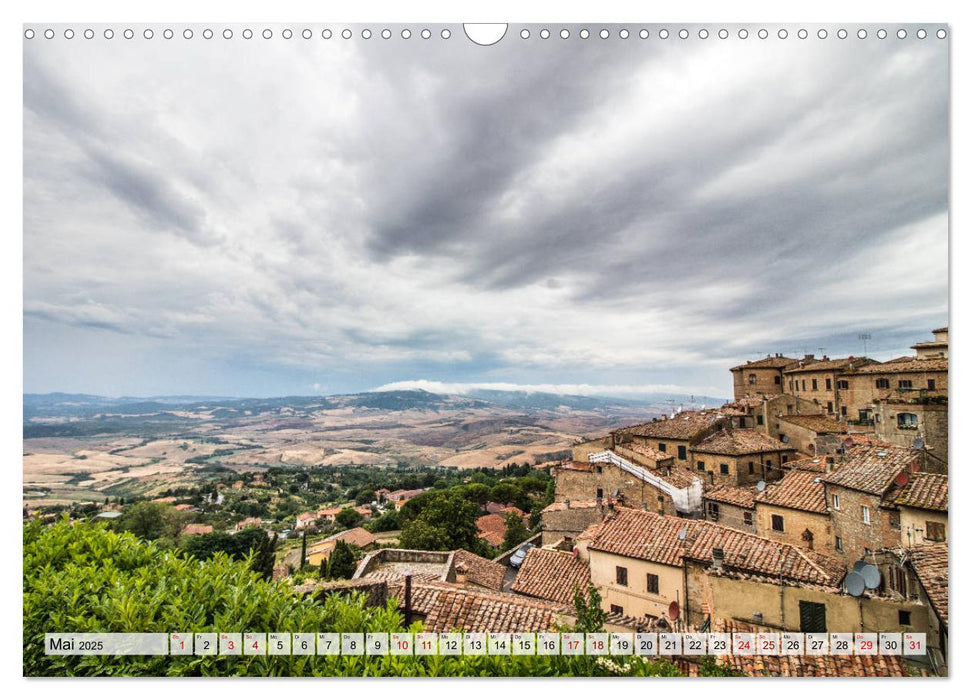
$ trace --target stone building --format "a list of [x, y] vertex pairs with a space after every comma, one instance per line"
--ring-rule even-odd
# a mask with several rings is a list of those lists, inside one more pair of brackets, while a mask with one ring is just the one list
[[835, 556], [833, 545], [832, 527], [826, 500], [825, 488], [822, 482], [823, 473], [797, 469], [788, 472], [780, 482], [769, 485], [755, 497], [756, 533], [762, 537]]
[[701, 476], [711, 485], [733, 485], [737, 486], [778, 479], [782, 477], [782, 465], [794, 456], [794, 450], [789, 446], [756, 430], [737, 430], [729, 429], [715, 432], [691, 447], [692, 463], [691, 472]]
[[931, 395], [897, 398], [892, 396], [886, 399], [876, 399], [873, 404], [874, 434], [879, 439], [903, 447], [909, 447], [922, 444], [926, 448], [929, 464], [927, 468], [937, 471], [946, 471], [948, 462], [948, 395]]
[[896, 595], [899, 599], [917, 601], [928, 608], [927, 645], [931, 664], [940, 675], [947, 675], [948, 625], [949, 592], [948, 587], [948, 547], [946, 543], [930, 543], [917, 546], [889, 550], [887, 559], [881, 569], [888, 595]]
[[833, 552], [849, 563], [868, 556], [881, 549], [898, 545], [901, 539], [900, 510], [894, 501], [920, 466], [920, 451], [888, 445], [863, 445], [849, 448], [835, 460], [834, 471], [821, 477], [833, 525]]
[[755, 517], [755, 497], [758, 490], [754, 487], [719, 486], [711, 489], [704, 494], [705, 509], [705, 519], [710, 522], [716, 522], [725, 526], [754, 533], [756, 532]]
[[824, 356], [817, 360], [814, 355], [808, 354], [801, 360], [784, 370], [784, 388], [786, 393], [812, 402], [830, 415], [838, 414], [840, 404], [838, 382], [839, 376], [849, 370], [874, 363], [872, 359], [851, 357], [834, 359]]
[[575, 542], [578, 536], [590, 526], [600, 522], [602, 518], [603, 506], [596, 499], [578, 500], [566, 499], [562, 501], [557, 501], [544, 508], [541, 514], [542, 530], [542, 547], [551, 546], [566, 540]]
[[915, 350], [918, 359], [937, 359], [939, 358], [948, 359], [948, 326], [932, 330], [934, 341], [916, 343], [916, 344], [910, 347]]
[[913, 475], [894, 502], [900, 510], [900, 522], [901, 546], [908, 548], [928, 544], [947, 542], [948, 538], [948, 476], [939, 474], [918, 473]]
[[775, 430], [769, 434], [801, 453], [808, 455], [826, 454], [834, 452], [842, 446], [842, 436], [847, 432], [845, 424], [841, 424], [833, 417], [827, 414], [806, 414], [804, 415], [780, 415], [770, 420], [770, 427]]
[[777, 354], [755, 361], [751, 361], [731, 368], [733, 378], [734, 398], [738, 399], [747, 396], [762, 394], [768, 395], [783, 393], [783, 370], [799, 361]]
[[948, 394], [948, 360], [944, 358], [899, 358], [888, 362], [870, 364], [843, 372], [838, 379], [840, 398], [840, 414], [852, 422], [873, 424], [873, 404], [878, 400], [900, 400]]
[[663, 417], [654, 421], [617, 430], [612, 433], [612, 443], [614, 447], [629, 448], [632, 443], [648, 447], [658, 452], [670, 455], [674, 458], [674, 464], [683, 467], [690, 467], [691, 463], [689, 452], [693, 446], [716, 431], [730, 425], [730, 420], [725, 414], [718, 411], [684, 411], [669, 418]]

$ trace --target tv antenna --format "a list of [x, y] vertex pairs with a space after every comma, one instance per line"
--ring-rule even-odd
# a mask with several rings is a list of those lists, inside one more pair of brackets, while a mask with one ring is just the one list
[[862, 333], [858, 335], [858, 339], [863, 342], [863, 347], [864, 351], [863, 356], [866, 357], [867, 355], [867, 342], [872, 338], [871, 334], [867, 333]]

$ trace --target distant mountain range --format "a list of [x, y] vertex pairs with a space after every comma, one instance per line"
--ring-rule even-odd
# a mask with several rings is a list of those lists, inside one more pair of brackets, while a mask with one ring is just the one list
[[518, 391], [474, 390], [462, 395], [432, 393], [421, 389], [373, 392], [327, 396], [290, 396], [266, 398], [244, 398], [180, 395], [176, 396], [118, 397], [67, 393], [23, 394], [24, 423], [53, 418], [76, 419], [92, 418], [107, 413], [132, 415], [217, 409], [228, 417], [233, 414], [273, 412], [288, 408], [299, 411], [356, 408], [390, 411], [422, 410], [427, 411], [499, 407], [510, 410], [531, 411], [555, 411], [559, 410], [594, 411], [621, 408], [655, 408], [662, 411], [676, 405], [705, 405], [709, 407], [721, 405], [726, 399], [712, 397], [671, 394], [654, 394], [635, 399]]

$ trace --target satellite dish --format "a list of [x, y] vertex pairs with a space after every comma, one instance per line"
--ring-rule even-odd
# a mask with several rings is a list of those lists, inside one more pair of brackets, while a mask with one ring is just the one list
[[781, 436], [780, 437], [780, 441], [785, 444], [789, 443], [789, 438], [787, 435], [783, 435]]
[[854, 571], [848, 574], [846, 578], [846, 589], [849, 594], [854, 597], [860, 597], [865, 592], [866, 586], [863, 576]]
[[915, 449], [920, 450], [924, 448], [925, 446], [924, 440], [918, 437], [913, 441], [912, 446]]
[[863, 570], [864, 567], [868, 566], [868, 563], [864, 560], [859, 560], [853, 564], [853, 571], [859, 573]]
[[686, 528], [682, 528], [678, 533], [678, 539], [682, 541], [686, 540], [687, 532]]
[[766, 483], [764, 481], [760, 480], [756, 485], [757, 490], [760, 492], [764, 491], [766, 487]]
[[881, 580], [880, 570], [875, 566], [871, 564], [868, 564], [858, 573], [862, 576], [867, 589], [876, 589], [879, 587]]
[[669, 606], [668, 611], [668, 617], [672, 620], [677, 620], [680, 615], [680, 607], [677, 601], [672, 601]]
[[910, 480], [910, 474], [905, 470], [899, 473], [894, 479], [894, 482], [897, 486], [902, 487], [906, 486]]

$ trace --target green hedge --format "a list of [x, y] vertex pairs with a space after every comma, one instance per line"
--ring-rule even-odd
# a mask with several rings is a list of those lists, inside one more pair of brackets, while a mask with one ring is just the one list
[[[322, 605], [295, 594], [286, 582], [265, 582], [250, 570], [247, 561], [234, 561], [222, 553], [205, 562], [140, 540], [127, 533], [113, 533], [100, 524], [70, 523], [65, 519], [47, 527], [33, 521], [24, 527], [24, 674], [30, 676], [534, 676], [680, 675], [672, 663], [627, 657], [606, 660], [589, 657], [237, 657], [157, 657], [45, 656], [43, 635], [47, 632], [383, 632], [406, 631], [395, 600], [383, 608], [367, 608], [360, 597], [344, 599], [332, 595]], [[422, 631], [418, 622], [407, 631]]]

